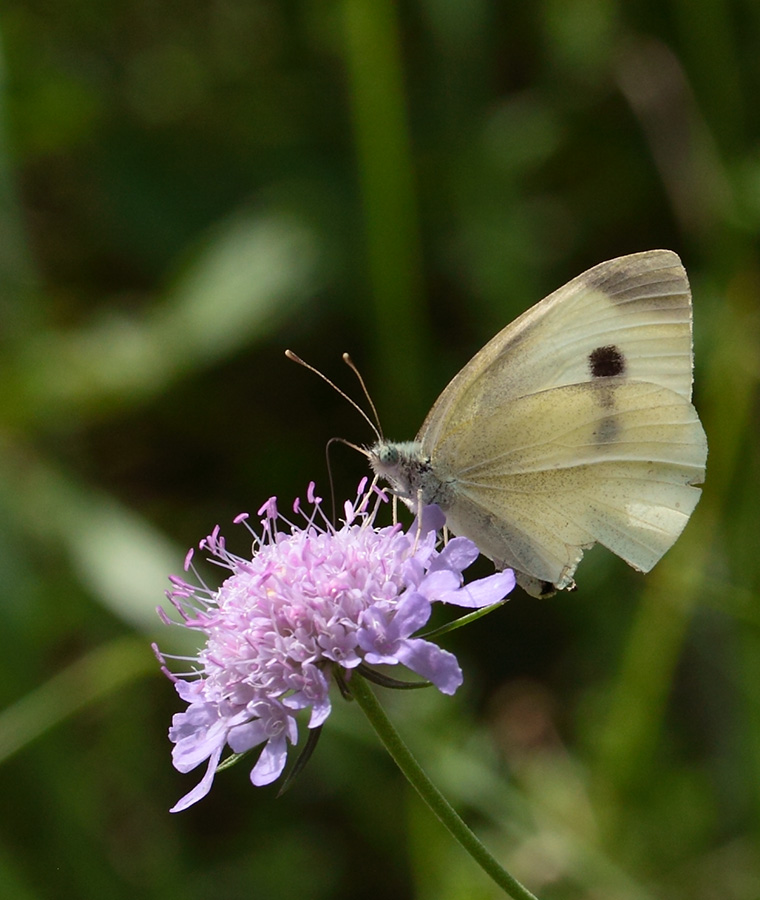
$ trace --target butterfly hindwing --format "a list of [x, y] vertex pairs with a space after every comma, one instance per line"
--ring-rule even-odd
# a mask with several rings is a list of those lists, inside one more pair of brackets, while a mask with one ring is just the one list
[[430, 457], [436, 476], [452, 484], [456, 497], [446, 515], [453, 532], [470, 537], [482, 551], [498, 563], [560, 587], [567, 587], [584, 548], [599, 541], [639, 570], [648, 571], [679, 536], [701, 494], [693, 485], [703, 479], [706, 448], [704, 434], [693, 406], [679, 394], [665, 388], [616, 376], [539, 392], [498, 406], [488, 417], [474, 415], [444, 435]]

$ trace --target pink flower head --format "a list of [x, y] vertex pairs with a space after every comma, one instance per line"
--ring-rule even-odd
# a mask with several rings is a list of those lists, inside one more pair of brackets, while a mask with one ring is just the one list
[[[181, 625], [206, 635], [193, 672], [180, 677], [165, 669], [188, 708], [174, 716], [170, 734], [175, 768], [184, 773], [209, 760], [204, 779], [171, 809], [176, 813], [208, 794], [225, 745], [237, 753], [264, 744], [250, 777], [255, 786], [276, 781], [286, 765], [287, 745], [297, 742], [297, 711], [309, 710], [308, 729], [322, 725], [331, 711], [329, 692], [331, 673], [337, 668], [347, 673], [361, 664], [405, 665], [447, 694], [454, 694], [463, 677], [455, 657], [432, 642], [412, 636], [428, 622], [434, 601], [474, 608], [484, 607], [502, 600], [515, 584], [512, 571], [498, 573], [465, 586], [461, 572], [478, 556], [471, 541], [456, 537], [441, 550], [435, 549], [444, 518], [438, 507], [428, 507], [406, 532], [398, 525], [375, 528], [377, 505], [387, 497], [375, 488], [366, 491], [366, 478], [360, 485], [356, 501], [345, 503], [343, 524], [339, 529], [328, 523], [311, 483], [306, 496], [312, 513], [302, 512], [300, 500], [292, 508], [304, 521], [298, 526], [280, 514], [274, 497], [261, 507], [261, 536], [249, 528], [254, 540], [251, 560], [230, 554], [217, 526], [199, 545], [216, 563], [231, 572], [218, 590], [173, 576], [167, 596], [182, 618]], [[164, 622], [172, 622], [163, 610], [158, 610]], [[191, 552], [184, 568], [193, 568]], [[247, 525], [245, 514], [234, 520]]]

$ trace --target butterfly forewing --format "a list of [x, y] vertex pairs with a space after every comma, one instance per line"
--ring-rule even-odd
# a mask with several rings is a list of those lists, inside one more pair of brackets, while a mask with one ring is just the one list
[[428, 450], [438, 444], [439, 437], [474, 415], [490, 415], [492, 410], [519, 397], [557, 387], [594, 380], [596, 372], [659, 384], [690, 400], [692, 377], [691, 305], [687, 276], [676, 254], [658, 249], [605, 262], [577, 277], [536, 305], [500, 332], [460, 372], [438, 398], [417, 437]]

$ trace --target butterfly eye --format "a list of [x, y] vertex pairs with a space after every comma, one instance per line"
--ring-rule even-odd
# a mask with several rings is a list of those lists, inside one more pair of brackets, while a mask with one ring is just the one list
[[398, 463], [400, 458], [398, 449], [394, 446], [386, 444], [378, 451], [378, 458], [383, 465], [392, 466]]

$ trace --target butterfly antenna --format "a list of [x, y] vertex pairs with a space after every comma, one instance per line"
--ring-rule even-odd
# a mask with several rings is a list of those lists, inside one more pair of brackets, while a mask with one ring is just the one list
[[[350, 404], [367, 422], [378, 440], [382, 440], [382, 433], [379, 427], [379, 422], [374, 422], [356, 402], [325, 375], [314, 367], [299, 357], [290, 350], [286, 350], [285, 354], [288, 359], [302, 366], [322, 379]], [[357, 375], [367, 397], [376, 420], [377, 414], [374, 405], [370, 399], [363, 381], [347, 353], [343, 358]], [[344, 440], [343, 442], [366, 455], [366, 451]]]
[[369, 451], [341, 437], [332, 437], [327, 442], [325, 447], [326, 463], [330, 488], [332, 515], [333, 524], [337, 523], [337, 509], [335, 493], [335, 488], [330, 457], [330, 448], [335, 443], [341, 443], [360, 453], [369, 459], [370, 457]]
[[375, 423], [375, 432], [379, 440], [383, 438], [382, 429], [376, 407], [368, 390], [365, 382], [360, 372], [348, 353], [343, 353], [342, 358], [358, 379], [362, 390], [372, 412]]

